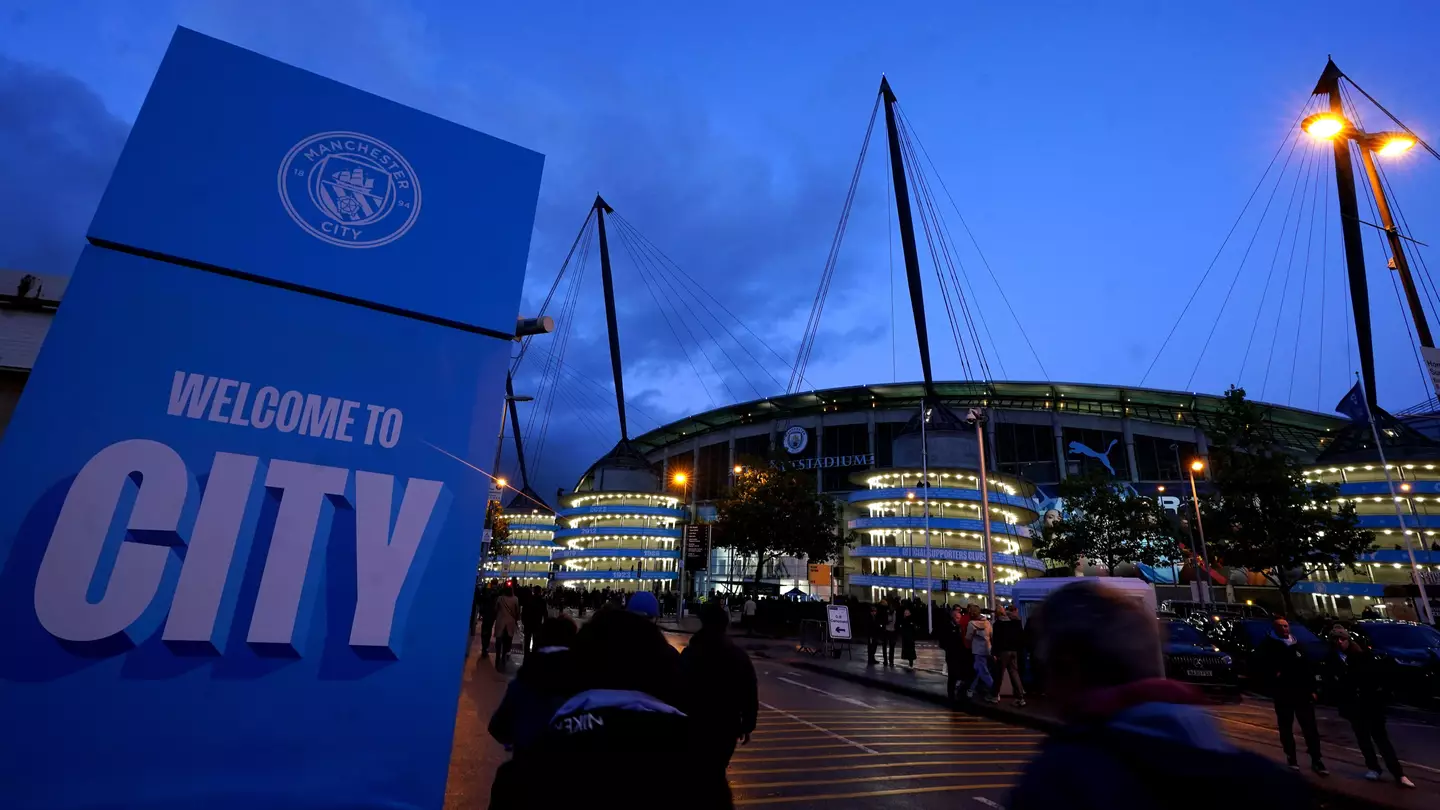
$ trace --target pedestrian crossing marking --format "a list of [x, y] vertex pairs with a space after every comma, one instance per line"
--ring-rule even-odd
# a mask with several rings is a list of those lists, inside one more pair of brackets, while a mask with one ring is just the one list
[[754, 789], [822, 785], [833, 785], [920, 779], [953, 778], [1004, 776], [1017, 776], [1022, 774], [1022, 771], [951, 772], [883, 775], [838, 779], [805, 780], [782, 782], [740, 783], [731, 782], [731, 788], [739, 791]]
[[864, 791], [847, 793], [807, 794], [734, 800], [734, 805], [750, 805], [821, 801], [825, 800], [891, 796], [992, 789], [1004, 789], [1013, 787], [1013, 783], [1001, 783], [970, 785], [953, 785], [933, 786], [875, 791]]

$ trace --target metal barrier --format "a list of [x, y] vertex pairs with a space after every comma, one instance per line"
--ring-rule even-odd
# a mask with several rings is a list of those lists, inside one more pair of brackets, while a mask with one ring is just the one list
[[824, 653], [828, 641], [825, 624], [822, 620], [805, 619], [800, 622], [798, 651], [811, 655], [820, 655]]

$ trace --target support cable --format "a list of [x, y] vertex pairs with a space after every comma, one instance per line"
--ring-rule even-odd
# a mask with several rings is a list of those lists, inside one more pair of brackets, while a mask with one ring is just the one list
[[[742, 401], [731, 388], [724, 374], [719, 371], [719, 365], [713, 362], [706, 348], [706, 343], [701, 341], [690, 327], [690, 321], [681, 310], [690, 308], [683, 297], [660, 268], [643, 253], [643, 249], [629, 238], [623, 229], [617, 229], [617, 234], [626, 244], [628, 252], [638, 267], [643, 265], [660, 294], [656, 305], [662, 299], [668, 303], [678, 319], [695, 340], [697, 349], [705, 358], [734, 402]], [[716, 338], [702, 318], [692, 318], [705, 334], [709, 342], [735, 370], [738, 376], [755, 391], [757, 399], [762, 395]], [[663, 283], [670, 295], [660, 288]]]
[[[622, 236], [619, 241], [632, 260], [643, 283], [650, 294], [676, 342], [677, 347], [681, 350], [690, 366], [702, 390], [710, 401], [712, 408], [717, 406], [716, 401], [706, 385], [705, 381], [698, 368], [691, 358], [688, 346], [680, 337], [669, 312], [665, 307], [650, 281], [644, 267], [634, 253], [629, 241]], [[694, 344], [701, 349], [700, 354], [713, 373], [717, 376], [724, 387], [729, 391], [729, 386], [704, 353], [699, 341], [682, 317], [681, 323]], [[617, 229], [617, 235], [622, 235], [621, 231]]]
[[[667, 257], [660, 253], [627, 221], [616, 221], [619, 228], [634, 244], [637, 254], [650, 261], [652, 272], [657, 273], [671, 288], [676, 290], [683, 304], [686, 296], [694, 303], [694, 307], [686, 306], [694, 314], [702, 313], [707, 316], [744, 352], [747, 357], [779, 386], [784, 385], [754, 355], [727, 325], [716, 316], [684, 281], [688, 276], [677, 275]], [[697, 320], [731, 363], [755, 392], [758, 398], [763, 398], [764, 394], [749, 378], [705, 325], [704, 320], [697, 315]]]
[[[1400, 312], [1400, 322], [1407, 325], [1407, 331], [1421, 384], [1421, 391], [1431, 391], [1430, 381], [1425, 364], [1421, 356], [1416, 338], [1418, 326], [1414, 321], [1401, 293], [1396, 278], [1398, 274], [1398, 259], [1391, 253], [1389, 240], [1378, 230], [1375, 237], [1380, 246], [1380, 255], [1387, 257], [1387, 274], [1390, 278]], [[1378, 203], [1369, 182], [1358, 185], [1364, 185], [1366, 199], [1370, 212], [1372, 222], [1379, 222]], [[1342, 94], [1353, 121], [1363, 129], [1364, 124], [1358, 109], [1344, 86], [1340, 85]], [[1354, 152], [1366, 147], [1353, 142], [1349, 145]]]
[[[562, 361], [561, 366], [563, 373], [568, 374], [573, 381], [584, 383], [592, 390], [587, 392], [592, 396], [597, 397], [609, 404], [613, 404], [614, 394], [613, 388], [597, 381], [569, 363]], [[662, 427], [667, 423], [640, 409], [633, 399], [627, 398], [627, 418], [632, 412], [646, 419], [656, 427]], [[548, 350], [542, 346], [536, 349], [543, 353], [547, 358], [551, 356]]]
[[[913, 139], [950, 203], [977, 254], [1000, 295], [1012, 319], [1019, 326], [1022, 322], [1016, 313], [989, 262], [944, 181], [943, 177], [935, 167], [921, 139], [901, 112], [902, 120], [909, 137]], [[1032, 343], [1026, 330], [1021, 326], [1021, 334], [1047, 383], [1050, 377]], [[900, 108], [897, 102], [897, 113]]]
[[[617, 213], [611, 215], [611, 221], [621, 221], [640, 242], [655, 254], [662, 258], [677, 274], [696, 290], [701, 293], [753, 338], [758, 344], [772, 355], [790, 372], [794, 370], [790, 362], [780, 355], [772, 346], [749, 327], [747, 323], [736, 315], [692, 276], [639, 231], [634, 225]], [[757, 364], [764, 368], [777, 385], [783, 385], [777, 377], [769, 372], [769, 368], [751, 355]], [[744, 344], [732, 335], [732, 337], [744, 348]]]
[[[941, 292], [941, 296], [964, 375], [968, 379], [974, 379], [974, 373], [968, 355], [961, 338], [959, 324], [942, 269], [940, 260], [935, 244], [935, 235], [932, 231], [932, 226], [922, 202], [918, 207], [920, 219]], [[911, 160], [902, 160], [909, 184], [914, 189], [918, 202], [921, 197], [920, 186], [916, 178], [916, 168]], [[904, 139], [902, 134], [901, 143], [903, 152]]]
[[1416, 142], [1438, 159], [1440, 159], [1440, 153], [1411, 129], [1403, 122], [1395, 116], [1377, 100], [1341, 71], [1340, 76], [1365, 97], [1378, 109], [1388, 117], [1407, 134], [1414, 138]]
[[[1266, 369], [1262, 379], [1261, 398], [1264, 399], [1268, 386], [1268, 379], [1273, 361], [1287, 301], [1288, 285], [1298, 244], [1298, 236], [1301, 224], [1304, 218], [1304, 205], [1310, 193], [1311, 180], [1316, 166], [1320, 159], [1318, 147], [1312, 147], [1313, 158], [1305, 168], [1305, 181], [1300, 197], [1300, 206], [1296, 213], [1296, 218], [1292, 236], [1291, 245], [1281, 289], [1275, 324], [1272, 334], [1272, 339], [1266, 360]], [[1303, 308], [1303, 292], [1301, 305]]]
[[[1311, 202], [1310, 220], [1308, 229], [1300, 298], [1300, 306], [1292, 352], [1292, 362], [1286, 399], [1286, 404], [1293, 404], [1293, 395], [1296, 372], [1298, 365], [1298, 353], [1303, 325], [1308, 278], [1310, 274], [1312, 249], [1318, 201], [1328, 189], [1329, 163], [1325, 163], [1322, 158], [1317, 158], [1317, 162], [1321, 163], [1321, 174], [1315, 186], [1315, 195]], [[1320, 315], [1323, 324], [1323, 308]]]
[[[908, 122], [897, 103], [900, 124], [899, 131], [909, 159], [914, 164], [918, 190], [917, 198], [921, 201], [922, 215], [928, 213], [936, 233], [956, 295], [957, 309], [961, 312], [975, 347], [986, 382], [993, 381], [994, 377], [978, 331], [983, 331], [1004, 377], [1008, 376], [1005, 371], [1002, 356], [985, 319], [983, 307], [978, 307], [972, 315], [965, 289], [974, 290], [963, 264], [953, 246], [954, 240], [945, 221], [938, 212], [932, 189], [919, 161]], [[980, 325], [980, 330], [976, 330], [976, 314]], [[958, 276], [955, 270], [959, 265]]]
[[[537, 318], [545, 315], [555, 293], [565, 275], [570, 262], [582, 240], [582, 236], [588, 238], [590, 220], [594, 213], [593, 206], [589, 211], [569, 250], [551, 287], [542, 303]], [[529, 335], [522, 339], [519, 352], [512, 362], [510, 373], [512, 378], [517, 371], [535, 335]]]
[[1292, 186], [1292, 192], [1277, 233], [1277, 241], [1267, 273], [1261, 297], [1251, 331], [1236, 380], [1242, 380], [1249, 355], [1253, 346], [1263, 310], [1268, 297], [1268, 292], [1278, 260], [1278, 255], [1284, 242], [1284, 233], [1289, 223], [1289, 216], [1294, 206], [1302, 175], [1305, 171], [1307, 162], [1316, 150], [1312, 144], [1302, 159]]
[[[1143, 386], [1177, 330], [1218, 261], [1264, 183], [1280, 154], [1285, 148], [1286, 144], [1290, 142], [1292, 155], [1295, 145], [1298, 141], [1295, 131], [1297, 126], [1313, 103], [1313, 97], [1302, 106], [1300, 114], [1296, 116], [1295, 120], [1287, 130], [1287, 137], [1282, 139], [1261, 177], [1248, 196], [1239, 213], [1227, 232], [1221, 243], [1186, 302], [1171, 328], [1157, 350], [1141, 379], [1139, 384]], [[1289, 159], [1287, 155], [1287, 166]]]
[[824, 305], [834, 273], [840, 248], [852, 209], [860, 175], [869, 146], [882, 96], [878, 92], [870, 116], [862, 145], [845, 199], [842, 211], [822, 273], [820, 282], [800, 345], [786, 392], [795, 393], [800, 389], [817, 334]]
[[540, 408], [533, 408], [525, 442], [531, 447], [535, 465], [538, 470], [545, 449], [548, 436], [548, 429], [560, 386], [560, 369], [574, 331], [575, 315], [578, 305], [585, 270], [588, 266], [589, 251], [592, 244], [591, 232], [587, 231], [587, 237], [582, 247], [578, 271], [573, 275], [561, 309], [561, 324], [558, 339], [553, 342], [554, 348], [546, 353], [553, 362], [548, 363], [542, 374], [541, 386], [537, 393], [537, 399], [544, 397], [545, 405], [543, 415], [537, 429], [534, 420]]

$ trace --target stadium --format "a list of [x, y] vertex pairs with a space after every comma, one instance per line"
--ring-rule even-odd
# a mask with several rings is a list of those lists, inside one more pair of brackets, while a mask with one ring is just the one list
[[[1048, 564], [1032, 555], [1031, 535], [1042, 516], [1056, 508], [1055, 486], [1066, 477], [1103, 471], [1137, 494], [1156, 498], [1171, 512], [1190, 501], [1189, 461], [1209, 458], [1208, 434], [1224, 399], [1197, 393], [1080, 384], [935, 382], [935, 391], [945, 408], [932, 409], [929, 431], [930, 545], [926, 548], [919, 435], [922, 383], [882, 384], [826, 389], [707, 410], [636, 437], [592, 465], [557, 511], [570, 549], [557, 553], [557, 580], [632, 588], [674, 588], [685, 505], [703, 522], [715, 519], [715, 504], [730, 486], [735, 466], [750, 463], [785, 465], [813, 478], [817, 489], [845, 503], [847, 528], [867, 539], [850, 546], [833, 570], [816, 573], [804, 560], [782, 559], [766, 566], [757, 588], [765, 592], [827, 596], [837, 592], [868, 600], [881, 593], [923, 594], [927, 560], [932, 571], [928, 586], [937, 602], [987, 602], [978, 480], [979, 437], [971, 424], [945, 424], [938, 415], [981, 410], [988, 466], [988, 498], [997, 596], [1003, 601], [1015, 579], [1044, 574]], [[1267, 404], [1268, 415], [1288, 450], [1308, 463], [1306, 474], [1340, 485], [1342, 498], [1354, 499], [1362, 526], [1377, 533], [1377, 548], [1359, 569], [1334, 576], [1317, 572], [1295, 589], [1314, 610], [1385, 608], [1408, 594], [1408, 557], [1398, 544], [1399, 518], [1386, 497], [1383, 469], [1344, 446], [1352, 423], [1343, 417]], [[1390, 465], [1405, 494], [1406, 530], [1423, 538], [1417, 558], [1433, 577], [1440, 552], [1427, 550], [1440, 539], [1440, 468], [1433, 461], [1400, 459]], [[704, 570], [693, 572], [693, 593], [752, 589], [756, 563], [715, 547]], [[1215, 587], [1241, 588], [1242, 598], [1273, 599], [1259, 574], [1216, 571]], [[1161, 586], [1183, 584], [1194, 577], [1191, 569], [1141, 566], [1137, 573]], [[1194, 483], [1202, 495], [1209, 488], [1203, 477]]]

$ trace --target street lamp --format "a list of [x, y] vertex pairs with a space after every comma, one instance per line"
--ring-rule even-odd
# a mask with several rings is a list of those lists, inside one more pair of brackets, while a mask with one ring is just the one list
[[1192, 501], [1199, 541], [1199, 549], [1204, 570], [1204, 580], [1197, 576], [1197, 582], [1201, 588], [1201, 598], [1202, 604], [1208, 605], [1210, 600], [1206, 598], [1210, 588], [1210, 567], [1204, 534], [1195, 476], [1206, 468], [1203, 460], [1196, 458], [1189, 465], [1189, 479], [1192, 491]]
[[1369, 307], [1369, 298], [1360, 228], [1365, 222], [1360, 218], [1349, 142], [1356, 144], [1369, 181], [1395, 270], [1399, 275], [1418, 338], [1424, 348], [1433, 349], [1435, 345], [1417, 288], [1412, 276], [1402, 241], [1403, 237], [1397, 228], [1375, 164], [1375, 153], [1386, 159], [1403, 155], [1417, 144], [1417, 139], [1407, 132], [1367, 133], [1357, 128], [1345, 115], [1340, 80], [1345, 76], [1334, 63], [1329, 61], [1312, 94], [1328, 96], [1328, 109], [1304, 118], [1301, 124], [1302, 131], [1314, 138], [1332, 143], [1348, 277], [1367, 404], [1373, 408], [1377, 402]]

